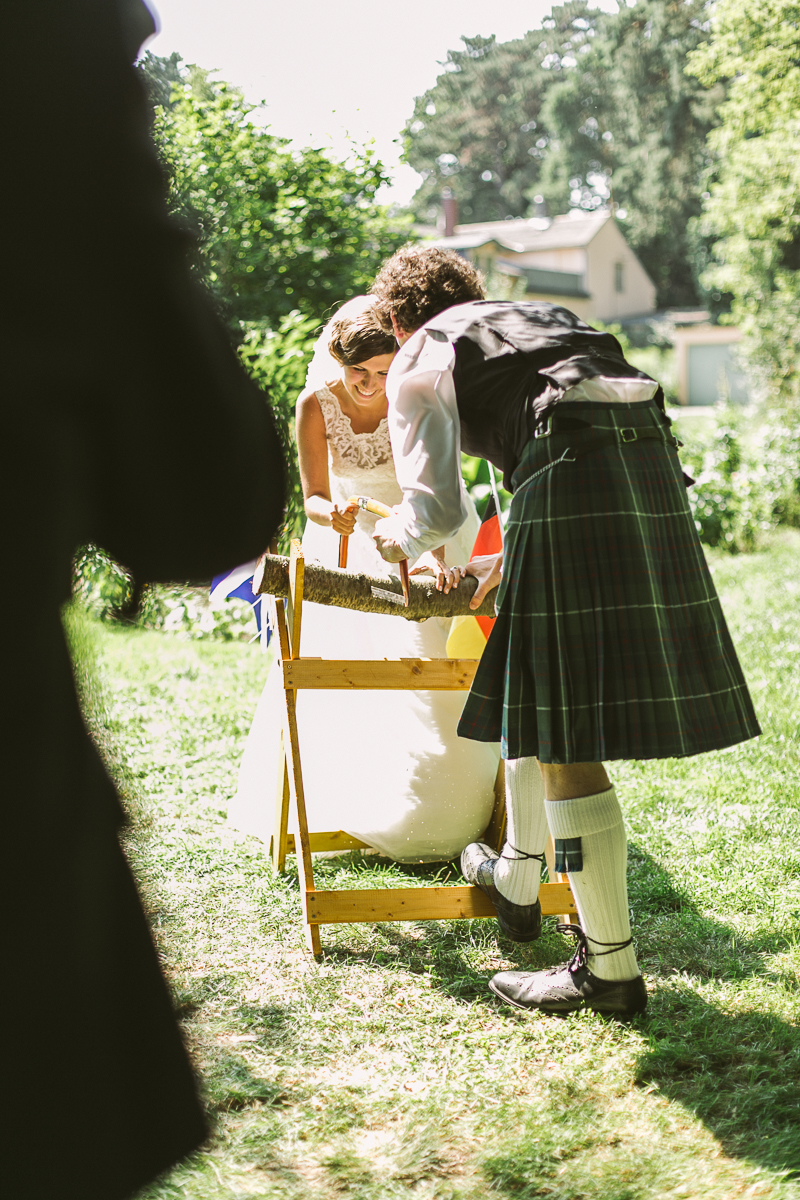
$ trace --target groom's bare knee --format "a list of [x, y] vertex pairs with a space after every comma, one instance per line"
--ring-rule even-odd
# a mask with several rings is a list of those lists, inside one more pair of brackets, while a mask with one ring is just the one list
[[568, 800], [599, 793], [607, 790], [611, 785], [603, 763], [594, 762], [571, 764], [541, 764], [545, 785], [546, 798], [551, 801]]

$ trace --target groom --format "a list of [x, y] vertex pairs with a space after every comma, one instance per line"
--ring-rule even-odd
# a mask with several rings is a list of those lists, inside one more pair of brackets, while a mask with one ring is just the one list
[[464, 258], [438, 248], [408, 246], [386, 261], [373, 286], [378, 317], [402, 345], [387, 378], [390, 434], [403, 502], [376, 526], [376, 543], [387, 561], [414, 557], [452, 537], [466, 516], [459, 452], [486, 458], [499, 467], [513, 496], [503, 554], [473, 561], [466, 570], [479, 580], [472, 608], [498, 583], [497, 616], [460, 721], [460, 736], [501, 743], [507, 778], [507, 840], [500, 855], [480, 842], [467, 847], [462, 856], [463, 873], [492, 899], [502, 931], [521, 943], [540, 936], [539, 880], [548, 828], [556, 843], [556, 870], [567, 872], [580, 916], [577, 951], [570, 962], [556, 972], [500, 972], [489, 987], [515, 1007], [562, 1013], [585, 1007], [627, 1018], [645, 1010], [646, 993], [632, 944], [626, 884], [627, 840], [621, 809], [603, 763], [608, 760], [682, 756], [727, 746], [758, 735], [758, 724], [694, 527], [660, 386], [626, 362], [616, 338], [590, 328], [566, 309], [542, 302], [484, 302], [480, 276]]

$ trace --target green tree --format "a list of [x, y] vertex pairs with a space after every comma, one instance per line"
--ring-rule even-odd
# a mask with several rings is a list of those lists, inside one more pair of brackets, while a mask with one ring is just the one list
[[305, 385], [306, 372], [312, 353], [317, 320], [294, 310], [281, 319], [276, 330], [268, 330], [261, 324], [244, 325], [244, 339], [239, 348], [239, 354], [249, 373], [268, 393], [286, 453], [288, 472], [288, 504], [279, 540], [286, 551], [291, 537], [298, 536], [302, 527], [303, 498], [296, 452], [295, 429], [295, 404]]
[[626, 211], [624, 226], [627, 238], [656, 284], [659, 305], [691, 305], [699, 300], [695, 264], [698, 250], [691, 220], [699, 215], [710, 159], [706, 141], [723, 90], [718, 83], [709, 88], [684, 72], [688, 55], [706, 38], [706, 0], [639, 0], [633, 7], [621, 6], [617, 14], [607, 14], [573, 66], [548, 92], [544, 116], [554, 142], [546, 160], [542, 189], [551, 202], [563, 208], [567, 203], [589, 209], [610, 201]]
[[424, 182], [413, 199], [413, 209], [418, 219], [433, 220], [439, 212], [441, 188], [450, 186], [459, 201], [461, 218], [466, 221], [498, 220], [526, 215], [538, 186], [549, 137], [540, 117], [547, 90], [560, 75], [567, 46], [577, 54], [591, 34], [601, 15], [583, 0], [572, 0], [554, 11], [547, 27], [507, 43], [497, 43], [493, 37], [462, 38], [463, 49], [449, 51], [444, 70], [433, 88], [415, 100], [414, 112], [405, 129], [405, 154], [407, 162], [423, 175]]
[[715, 260], [706, 273], [706, 283], [733, 294], [731, 318], [743, 329], [748, 361], [759, 372], [771, 396], [794, 409], [796, 422], [800, 397], [800, 3], [796, 0], [720, 0], [715, 10], [711, 38], [690, 58], [690, 67], [707, 87], [728, 80], [727, 98], [720, 109], [721, 123], [709, 138], [719, 162], [703, 217], [704, 231], [715, 240]]
[[[316, 147], [298, 149], [260, 124], [261, 108], [247, 103], [238, 89], [193, 66], [180, 73], [176, 56], [164, 61], [148, 55], [142, 68], [152, 82], [151, 96], [155, 104], [155, 136], [169, 176], [172, 210], [199, 240], [198, 271], [236, 332], [240, 322], [262, 322], [273, 328], [295, 308], [319, 319], [334, 305], [367, 288], [382, 259], [404, 241], [408, 231], [375, 202], [376, 192], [388, 179], [373, 151], [354, 146], [347, 162], [338, 161]], [[164, 102], [168, 84], [173, 84], [169, 102]]]
[[181, 86], [184, 82], [181, 70], [182, 58], [176, 51], [167, 57], [156, 56], [147, 51], [138, 65], [145, 76], [148, 94], [154, 118], [157, 107], [168, 109], [173, 107], [173, 94], [176, 88]]
[[413, 204], [418, 218], [431, 219], [443, 184], [454, 188], [464, 221], [533, 215], [535, 193], [544, 196], [552, 213], [576, 207], [591, 211], [610, 203], [625, 210], [625, 234], [656, 284], [660, 306], [698, 303], [696, 260], [703, 253], [690, 222], [699, 215], [710, 160], [706, 139], [724, 90], [720, 82], [707, 86], [684, 72], [688, 54], [707, 37], [706, 0], [641, 0], [610, 15], [591, 8], [581, 0], [555, 7], [540, 28], [515, 41], [498, 44], [492, 39], [464, 39], [465, 50], [448, 54], [447, 68], [430, 91], [418, 99], [406, 132], [406, 158], [425, 178]]

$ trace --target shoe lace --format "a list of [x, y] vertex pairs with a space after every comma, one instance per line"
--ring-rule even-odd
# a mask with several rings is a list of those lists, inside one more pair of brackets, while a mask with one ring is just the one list
[[[588, 965], [588, 957], [591, 955], [596, 957], [611, 954], [626, 948], [633, 943], [632, 936], [623, 942], [603, 943], [587, 935], [581, 927], [573, 924], [564, 924], [560, 923], [556, 925], [556, 932], [574, 935], [578, 942], [573, 956], [568, 965], [568, 970], [573, 971]], [[597, 946], [606, 946], [605, 950], [589, 950], [588, 941]]]
[[501, 852], [499, 858], [509, 861], [538, 860], [543, 866], [545, 862], [545, 857], [544, 853], [534, 854], [520, 850], [507, 842], [506, 846], [514, 852], [513, 856]]

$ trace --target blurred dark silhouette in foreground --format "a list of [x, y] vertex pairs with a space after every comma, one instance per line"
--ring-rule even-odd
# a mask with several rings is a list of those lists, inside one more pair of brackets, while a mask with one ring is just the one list
[[142, 82], [131, 64], [153, 21], [136, 0], [30, 0], [5, 7], [3, 18], [4, 181], [0, 201], [4, 237], [2, 306], [3, 462], [0, 474], [5, 531], [1, 629], [4, 696], [3, 819], [0, 854], [3, 926], [3, 1054], [2, 1173], [4, 1194], [17, 1200], [113, 1200], [129, 1195], [202, 1142], [206, 1130], [193, 1079], [140, 904], [117, 841], [122, 814], [115, 792], [82, 725], [59, 613], [70, 592], [70, 564], [76, 546], [93, 541], [108, 550], [141, 581], [207, 579], [265, 549], [281, 518], [285, 469], [267, 402], [242, 371], [221, 326], [188, 276], [185, 238], [166, 220], [161, 173], [150, 141]]

